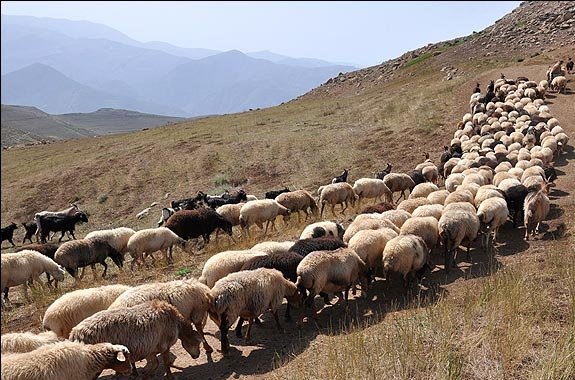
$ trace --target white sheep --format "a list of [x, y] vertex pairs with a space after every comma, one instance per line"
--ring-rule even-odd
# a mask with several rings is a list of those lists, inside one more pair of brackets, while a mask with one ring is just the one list
[[150, 368], [146, 371], [145, 376], [151, 377], [157, 369], [159, 364], [157, 357], [158, 353], [162, 357], [167, 377], [171, 377], [170, 348], [180, 339], [183, 348], [195, 359], [199, 357], [200, 352], [199, 347], [202, 338], [175, 307], [165, 301], [157, 300], [152, 300], [134, 306], [115, 309], [103, 310], [85, 319], [72, 329], [70, 336], [70, 340], [87, 344], [93, 344], [107, 342], [115, 342], [127, 347], [130, 353], [128, 357], [131, 363], [133, 374], [138, 374], [136, 369], [135, 362], [145, 359]]
[[297, 190], [279, 194], [275, 199], [278, 203], [290, 210], [291, 213], [296, 212], [298, 216], [298, 221], [301, 223], [300, 211], [302, 211], [306, 214], [305, 220], [307, 220], [310, 212], [311, 212], [313, 216], [317, 216], [319, 212], [318, 206], [316, 202], [310, 193], [305, 190]]
[[398, 204], [396, 209], [399, 210], [403, 210], [411, 214], [416, 208], [423, 205], [427, 205], [431, 204], [429, 200], [426, 198], [414, 198], [410, 199], [406, 199], [402, 201]]
[[388, 187], [392, 194], [396, 192], [402, 192], [398, 198], [395, 202], [396, 204], [402, 196], [406, 199], [405, 191], [407, 190], [411, 191], [415, 187], [415, 183], [411, 177], [407, 174], [403, 173], [390, 173], [383, 177], [384, 184]]
[[484, 234], [485, 238], [483, 245], [488, 253], [489, 251], [490, 245], [495, 243], [497, 232], [502, 225], [506, 222], [509, 216], [509, 213], [506, 200], [498, 197], [494, 197], [483, 200], [476, 211], [480, 222], [480, 228]]
[[348, 247], [356, 252], [360, 258], [364, 261], [373, 274], [381, 274], [383, 251], [387, 242], [399, 234], [395, 231], [386, 227], [375, 230], [363, 230], [359, 231], [349, 240]]
[[26, 299], [29, 300], [27, 290], [29, 281], [38, 280], [41, 274], [47, 273], [54, 277], [57, 281], [63, 281], [65, 270], [53, 260], [37, 251], [31, 250], [24, 250], [14, 253], [5, 253], [1, 255], [1, 263], [0, 290], [4, 292], [3, 302], [7, 302], [9, 288], [14, 286], [23, 285], [23, 292]]
[[525, 240], [529, 240], [529, 234], [536, 235], [540, 230], [540, 224], [546, 217], [550, 209], [550, 202], [547, 195], [552, 184], [547, 182], [539, 191], [530, 191], [525, 198], [524, 203], [524, 223], [526, 232], [525, 233]]
[[284, 253], [288, 251], [294, 245], [295, 241], [288, 241], [277, 242], [273, 241], [268, 241], [255, 244], [251, 249], [254, 250], [263, 252], [269, 255], [279, 253]]
[[[295, 284], [284, 278], [281, 272], [275, 269], [262, 268], [229, 274], [216, 282], [210, 293], [213, 300], [210, 312], [210, 318], [218, 325], [220, 332], [221, 350], [225, 355], [229, 350], [230, 345], [227, 335], [230, 326], [238, 317], [247, 318], [249, 322], [245, 337], [247, 341], [251, 339], [251, 328], [254, 321], [261, 314], [268, 310], [272, 311], [278, 330], [283, 331], [279, 322], [278, 311], [285, 297], [291, 305], [299, 307], [301, 300]], [[241, 324], [237, 325], [236, 334], [241, 333]]]
[[360, 231], [365, 230], [375, 230], [383, 228], [391, 229], [398, 233], [399, 233], [399, 230], [390, 220], [380, 217], [380, 214], [361, 214], [356, 217], [352, 223], [347, 227], [343, 237], [343, 242], [348, 243], [352, 237]]
[[350, 184], [346, 182], [340, 182], [323, 186], [318, 189], [319, 199], [319, 203], [321, 204], [320, 217], [323, 215], [323, 211], [326, 204], [328, 202], [331, 206], [332, 215], [335, 215], [335, 206], [340, 203], [342, 207], [341, 214], [343, 215], [348, 206], [348, 201], [353, 208], [358, 197]]
[[432, 216], [426, 216], [424, 217], [413, 217], [407, 220], [400, 229], [400, 235], [415, 235], [421, 237], [424, 241], [429, 252], [431, 253], [433, 249], [438, 243], [439, 236], [438, 219]]
[[426, 205], [420, 206], [414, 210], [412, 214], [410, 215], [413, 217], [424, 217], [431, 216], [439, 220], [442, 214], [444, 206], [441, 204], [432, 204], [430, 205]]
[[416, 185], [411, 192], [409, 196], [409, 199], [418, 198], [425, 198], [431, 193], [439, 190], [439, 188], [434, 183], [430, 182], [425, 182]]
[[389, 188], [385, 184], [383, 180], [375, 178], [360, 178], [354, 182], [353, 189], [358, 197], [358, 204], [361, 204], [361, 201], [365, 198], [374, 198], [374, 205], [378, 200], [381, 201], [383, 196], [383, 200], [388, 202], [392, 202], [392, 194]]
[[466, 202], [472, 205], [474, 200], [474, 196], [471, 192], [471, 191], [464, 189], [458, 189], [448, 195], [444, 203], [444, 207], [448, 205], [453, 203]]
[[234, 250], [219, 252], [208, 259], [204, 264], [199, 281], [211, 288], [213, 287], [216, 281], [230, 273], [239, 271], [245, 262], [254, 257], [268, 255], [264, 252], [248, 249], [250, 250]]
[[396, 272], [401, 274], [404, 282], [404, 286], [408, 286], [409, 282], [412, 278], [420, 281], [425, 271], [430, 268], [428, 249], [424, 241], [421, 237], [407, 234], [408, 235], [400, 235], [392, 239], [387, 243], [383, 252], [382, 264], [386, 278], [389, 280], [391, 272]]
[[443, 213], [438, 223], [439, 230], [440, 242], [444, 245], [445, 253], [445, 270], [449, 273], [450, 266], [455, 263], [455, 255], [460, 244], [465, 240], [467, 241], [467, 254], [469, 258], [470, 243], [477, 238], [480, 226], [480, 222], [474, 206], [468, 202], [455, 202], [444, 207]]
[[[347, 302], [349, 289], [358, 282], [361, 284], [362, 293], [365, 297], [371, 278], [371, 276], [365, 262], [360, 258], [356, 252], [348, 248], [341, 248], [331, 251], [315, 251], [305, 256], [299, 264], [296, 270], [297, 276], [296, 285], [300, 289], [300, 293], [305, 294], [306, 290], [310, 291], [306, 298], [306, 305], [311, 306], [313, 311], [313, 301], [315, 296], [321, 293], [337, 293], [338, 297], [338, 303], [345, 301]], [[300, 322], [304, 316], [302, 312]]]
[[304, 239], [320, 237], [325, 236], [329, 236], [337, 238], [342, 239], [345, 231], [344, 227], [341, 224], [334, 221], [321, 221], [306, 226], [302, 232], [299, 238], [300, 240]]
[[443, 190], [438, 190], [428, 194], [427, 198], [431, 204], [435, 204], [442, 205], [444, 204], [445, 200], [449, 194], [449, 191], [442, 189]]
[[[216, 208], [216, 212], [221, 215], [225, 219], [231, 223], [232, 227], [240, 225], [240, 213], [241, 207], [247, 202], [241, 202], [236, 204], [227, 204], [220, 206]], [[216, 240], [219, 234], [220, 230], [219, 227], [216, 231]]]
[[273, 199], [262, 199], [248, 202], [240, 208], [240, 225], [243, 231], [245, 231], [247, 236], [249, 236], [249, 229], [251, 225], [256, 224], [260, 229], [264, 229], [263, 225], [264, 221], [266, 224], [264, 232], [264, 237], [267, 233], [268, 228], [271, 223], [272, 230], [276, 229], [275, 224], [275, 220], [278, 215], [282, 215], [285, 224], [290, 220], [290, 211]]
[[2, 380], [34, 380], [38, 379], [47, 380], [78, 379], [96, 379], [104, 369], [112, 369], [119, 373], [129, 373], [131, 368], [130, 363], [126, 358], [131, 354], [125, 346], [105, 343], [91, 345], [75, 342], [65, 341], [58, 343], [47, 345], [30, 352], [13, 354], [2, 356], [1, 376]]
[[59, 337], [67, 339], [72, 328], [84, 319], [94, 314], [99, 311], [107, 309], [120, 295], [130, 288], [130, 286], [119, 284], [114, 284], [97, 287], [76, 290], [64, 294], [54, 301], [45, 311], [42, 322], [44, 329], [54, 332]]
[[20, 353], [29, 352], [46, 345], [56, 343], [62, 341], [56, 334], [50, 331], [47, 331], [37, 334], [30, 332], [20, 332], [3, 334], [1, 337], [1, 351], [2, 355], [10, 353]]
[[475, 196], [473, 203], [477, 209], [481, 203], [487, 199], [496, 197], [497, 198], [505, 199], [504, 192], [495, 186], [493, 185], [484, 185], [479, 188]]
[[186, 248], [186, 240], [181, 238], [175, 233], [167, 227], [158, 227], [156, 228], [145, 229], [135, 232], [129, 239], [127, 245], [127, 249], [132, 257], [131, 267], [132, 271], [136, 263], [141, 267], [142, 263], [145, 263], [145, 254], [151, 256], [153, 261], [155, 261], [153, 253], [160, 250], [168, 263], [171, 262], [171, 255], [169, 253], [174, 245], [179, 245], [184, 251]]
[[121, 294], [108, 308], [111, 309], [133, 306], [151, 300], [156, 299], [165, 301], [176, 307], [181, 314], [192, 322], [204, 341], [204, 347], [207, 352], [212, 352], [213, 350], [206, 340], [203, 331], [206, 321], [211, 301], [210, 288], [201, 282], [192, 278], [163, 282], [157, 282], [139, 285], [132, 288]]
[[111, 246], [124, 255], [127, 251], [127, 244], [130, 238], [135, 232], [133, 229], [126, 227], [118, 227], [118, 228], [103, 230], [93, 231], [89, 233], [85, 237], [85, 239], [94, 238], [99, 238], [108, 242]]
[[550, 85], [550, 89], [556, 92], [562, 93], [561, 92], [565, 93], [566, 89], [567, 82], [567, 78], [564, 76], [557, 76], [555, 77], [554, 77]]

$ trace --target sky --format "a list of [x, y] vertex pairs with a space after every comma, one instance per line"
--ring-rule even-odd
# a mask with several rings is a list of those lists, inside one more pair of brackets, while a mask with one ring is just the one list
[[89, 21], [111, 27], [140, 42], [160, 41], [187, 48], [204, 48], [224, 51], [239, 50], [245, 53], [266, 50], [296, 58], [315, 58], [340, 63], [349, 63], [364, 67], [378, 64], [425, 45], [468, 35], [483, 30], [518, 6], [521, 1], [415, 1], [411, 2], [337, 1], [275, 1], [257, 2], [251, 1], [215, 2], [187, 1], [1, 1], [1, 14], [58, 18]]

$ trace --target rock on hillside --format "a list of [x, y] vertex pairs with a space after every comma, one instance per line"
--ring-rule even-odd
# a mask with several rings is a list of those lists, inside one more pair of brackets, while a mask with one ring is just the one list
[[493, 56], [500, 58], [527, 58], [565, 46], [575, 46], [575, 1], [525, 1], [510, 13], [498, 20], [492, 25], [482, 31], [463, 37], [427, 46], [408, 52], [397, 58], [389, 60], [379, 65], [345, 74], [341, 73], [304, 96], [335, 95], [345, 93], [359, 93], [373, 86], [382, 84], [398, 76], [396, 70], [433, 56], [441, 55], [441, 71], [445, 72], [447, 80], [458, 74], [456, 69], [447, 63], [453, 61], [460, 61], [462, 56], [470, 59]]

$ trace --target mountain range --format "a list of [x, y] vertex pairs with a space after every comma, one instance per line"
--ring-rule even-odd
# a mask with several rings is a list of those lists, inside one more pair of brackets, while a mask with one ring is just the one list
[[84, 21], [2, 15], [1, 46], [2, 104], [33, 106], [50, 114], [93, 112], [101, 108], [127, 109], [138, 112], [179, 117], [231, 113], [276, 105], [301, 95], [342, 72], [352, 71], [357, 68], [309, 58], [293, 58], [266, 51], [245, 54], [236, 50], [225, 52], [207, 49], [183, 48], [162, 42], [139, 42], [107, 26]]

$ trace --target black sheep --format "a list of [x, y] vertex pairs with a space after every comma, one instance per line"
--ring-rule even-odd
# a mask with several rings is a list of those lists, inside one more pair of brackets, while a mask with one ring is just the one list
[[334, 183], [347, 182], [348, 173], [348, 169], [344, 169], [342, 173], [340, 175], [333, 178], [331, 183], [333, 184]]
[[303, 239], [296, 241], [292, 247], [288, 251], [296, 253], [304, 257], [311, 252], [315, 251], [324, 250], [333, 250], [348, 246], [343, 241], [337, 238], [331, 237], [319, 237], [313, 238]]
[[76, 212], [73, 216], [65, 215], [56, 216], [54, 215], [41, 216], [37, 219], [41, 225], [41, 234], [40, 238], [41, 242], [46, 243], [46, 239], [50, 232], [61, 232], [61, 236], [58, 241], [60, 242], [64, 236], [65, 232], [69, 232], [74, 240], [76, 239], [74, 234], [75, 226], [78, 222], [88, 222], [87, 214], [83, 212]]
[[16, 224], [13, 221], [11, 224], [6, 227], [1, 227], [2, 242], [6, 240], [7, 240], [12, 244], [13, 248], [15, 245], [13, 241], [13, 235], [14, 231], [18, 228]]
[[392, 203], [388, 202], [382, 202], [377, 204], [368, 206], [361, 210], [360, 214], [373, 213], [383, 213], [383, 212], [395, 209], [395, 207]]
[[265, 198], [268, 199], [274, 199], [279, 195], [283, 193], [290, 192], [291, 190], [287, 187], [283, 188], [285, 189], [273, 190], [269, 191], [265, 193]]
[[214, 210], [210, 208], [201, 208], [194, 210], [181, 210], [176, 212], [166, 221], [165, 226], [171, 230], [184, 240], [195, 238], [202, 236], [205, 243], [209, 243], [210, 238], [210, 234], [218, 228], [224, 230], [228, 235], [232, 236], [232, 224]]
[[523, 211], [524, 203], [525, 198], [529, 192], [528, 188], [522, 184], [511, 187], [505, 191], [505, 197], [507, 204], [508, 209], [513, 221], [513, 226], [516, 227], [517, 225], [517, 221], [519, 217]]
[[31, 238], [36, 234], [37, 228], [37, 224], [34, 222], [29, 223], [23, 222], [22, 224], [26, 231], [25, 235], [23, 239], [22, 244], [24, 244], [26, 240], [29, 240], [31, 244], [33, 243]]

